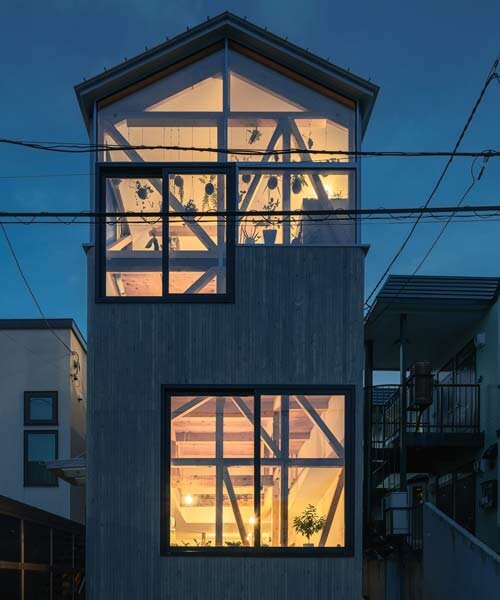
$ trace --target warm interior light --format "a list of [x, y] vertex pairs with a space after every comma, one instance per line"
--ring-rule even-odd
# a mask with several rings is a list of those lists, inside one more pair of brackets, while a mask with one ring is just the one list
[[249, 519], [249, 523], [250, 525], [254, 525], [255, 523], [255, 519], [252, 515]]
[[189, 506], [193, 504], [193, 497], [190, 495], [188, 495], [184, 497], [184, 504]]

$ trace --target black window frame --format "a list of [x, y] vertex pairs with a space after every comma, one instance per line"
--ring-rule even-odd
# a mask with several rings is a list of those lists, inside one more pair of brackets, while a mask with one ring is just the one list
[[[335, 557], [354, 557], [354, 528], [356, 516], [354, 511], [355, 493], [354, 471], [356, 462], [355, 449], [355, 385], [276, 385], [218, 386], [209, 385], [163, 385], [161, 395], [161, 466], [160, 489], [160, 556], [227, 556], [242, 557], [247, 556], [264, 557], [300, 557], [317, 558], [322, 556]], [[344, 501], [345, 545], [341, 547], [280, 547], [260, 546], [244, 547], [225, 546], [212, 547], [170, 546], [170, 471], [171, 467], [170, 444], [171, 433], [170, 396], [203, 395], [215, 396], [228, 395], [254, 396], [254, 513], [258, 524], [260, 515], [260, 439], [260, 397], [266, 395], [286, 395], [301, 394], [308, 395], [327, 394], [331, 395], [340, 394], [345, 396], [344, 415], [345, 436], [344, 451], [344, 470], [345, 474]]]
[[46, 488], [55, 487], [59, 487], [59, 479], [54, 475], [54, 483], [42, 483], [44, 484], [30, 482], [28, 476], [28, 437], [31, 435], [40, 435], [55, 434], [55, 458], [52, 460], [58, 460], [59, 454], [59, 431], [56, 429], [39, 429], [35, 430], [31, 429], [26, 429], [24, 432], [24, 455], [23, 459], [24, 473], [24, 487]]
[[[24, 391], [24, 426], [35, 426], [58, 425], [58, 391]], [[50, 397], [52, 400], [52, 419], [32, 419], [30, 412], [30, 402], [32, 398], [41, 397]]]
[[[236, 227], [235, 220], [227, 219], [226, 224], [226, 293], [202, 294], [168, 294], [168, 247], [163, 246], [162, 259], [163, 288], [161, 296], [106, 296], [106, 179], [113, 178], [161, 179], [162, 183], [162, 198], [168, 197], [168, 174], [226, 174], [226, 212], [235, 213], [237, 208], [237, 163], [221, 162], [168, 163], [163, 162], [151, 163], [101, 163], [96, 164], [96, 202], [97, 212], [103, 216], [96, 219], [95, 230], [96, 249], [95, 288], [96, 302], [101, 303], [234, 303]], [[163, 239], [168, 239], [169, 207], [169, 203], [162, 201], [162, 223]]]

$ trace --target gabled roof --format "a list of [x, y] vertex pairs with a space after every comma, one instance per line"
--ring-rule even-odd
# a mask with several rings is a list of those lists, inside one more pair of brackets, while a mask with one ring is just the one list
[[121, 91], [203, 50], [222, 42], [226, 39], [264, 56], [282, 67], [288, 68], [295, 73], [359, 103], [362, 117], [362, 129], [365, 130], [378, 92], [378, 86], [343, 69], [229, 12], [225, 12], [119, 65], [77, 85], [75, 89], [83, 116], [88, 128], [91, 119], [95, 102]]
[[473, 335], [481, 320], [498, 298], [500, 291], [500, 277], [415, 276], [393, 275], [388, 278], [379, 292], [367, 317], [365, 324], [365, 338], [372, 341], [374, 345], [374, 368], [382, 370], [398, 369], [399, 359], [399, 346], [398, 348], [400, 314], [407, 314], [408, 346], [408, 359], [410, 363], [419, 360], [430, 360], [435, 368], [443, 364], [454, 347], [465, 337]]

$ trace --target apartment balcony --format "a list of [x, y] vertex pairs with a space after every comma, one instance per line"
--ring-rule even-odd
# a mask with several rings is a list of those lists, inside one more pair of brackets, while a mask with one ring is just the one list
[[[419, 410], [411, 410], [413, 387], [405, 386], [404, 398], [405, 416], [405, 426], [403, 438], [406, 449], [407, 471], [413, 473], [433, 473], [436, 463], [451, 460], [457, 451], [475, 450], [484, 444], [484, 435], [480, 430], [480, 386], [476, 384], [471, 385], [449, 384], [434, 384], [432, 392], [432, 402], [427, 408]], [[370, 454], [372, 489], [380, 488], [385, 491], [398, 488], [399, 482], [399, 469], [402, 423], [402, 387], [398, 385], [385, 385], [366, 388], [369, 411], [368, 420], [371, 432]]]

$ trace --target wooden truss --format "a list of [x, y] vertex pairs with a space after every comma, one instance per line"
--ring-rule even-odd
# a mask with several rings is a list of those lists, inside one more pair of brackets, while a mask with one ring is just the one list
[[[289, 494], [298, 480], [298, 475], [293, 481], [289, 481], [290, 468], [314, 468], [337, 467], [339, 473], [319, 543], [320, 548], [325, 546], [344, 490], [344, 447], [305, 395], [280, 395], [272, 411], [273, 424], [272, 436], [260, 425], [260, 436], [265, 448], [260, 461], [261, 467], [272, 468], [261, 472], [261, 486], [272, 487], [272, 504], [270, 508], [273, 526], [273, 541], [283, 547], [288, 546], [288, 531], [289, 523], [288, 506]], [[206, 466], [215, 467], [215, 542], [218, 547], [223, 544], [223, 510], [224, 498], [228, 499], [233, 511], [235, 521], [242, 544], [248, 545], [248, 534], [241, 515], [240, 499], [234, 488], [254, 487], [253, 475], [230, 475], [230, 467], [254, 465], [254, 457], [225, 457], [224, 443], [253, 443], [253, 431], [247, 432], [224, 430], [224, 412], [229, 402], [251, 424], [253, 429], [255, 425], [253, 411], [241, 397], [235, 396], [216, 397], [212, 396], [196, 396], [188, 400], [170, 414], [172, 423], [190, 415], [196, 417], [196, 411], [210, 400], [215, 400], [215, 433], [209, 431], [203, 432], [176, 432], [172, 440], [173, 444], [188, 442], [215, 441], [215, 457], [180, 457], [172, 453], [171, 467]], [[290, 442], [299, 439], [303, 443], [310, 438], [308, 433], [297, 431], [290, 432], [290, 403], [300, 407], [310, 423], [320, 431], [331, 447], [332, 455], [324, 458], [300, 458], [290, 452]], [[173, 474], [170, 485], [179, 485], [188, 481]], [[207, 475], [189, 475], [193, 481], [207, 478]], [[201, 418], [207, 418], [211, 411], [198, 413]]]

